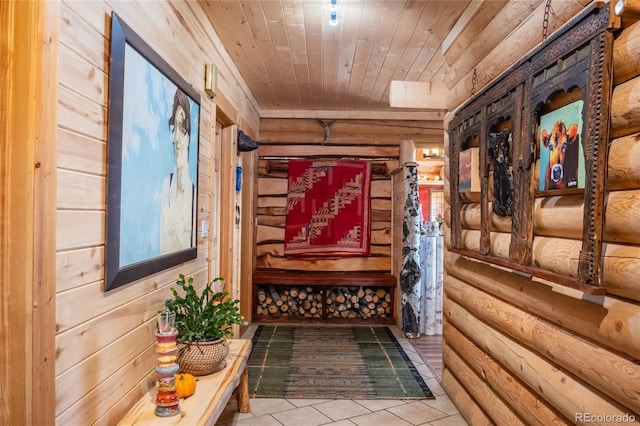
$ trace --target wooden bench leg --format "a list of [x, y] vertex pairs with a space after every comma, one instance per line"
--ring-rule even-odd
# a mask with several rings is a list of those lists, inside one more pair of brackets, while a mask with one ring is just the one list
[[239, 384], [236, 391], [237, 406], [238, 412], [243, 413], [249, 413], [250, 411], [249, 391], [248, 380], [248, 374], [246, 366], [240, 376]]

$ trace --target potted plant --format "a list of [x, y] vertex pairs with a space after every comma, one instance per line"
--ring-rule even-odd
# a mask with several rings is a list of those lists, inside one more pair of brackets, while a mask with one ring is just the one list
[[183, 291], [183, 296], [175, 288], [171, 287], [172, 298], [165, 300], [166, 311], [175, 312], [175, 327], [178, 333], [177, 340], [178, 344], [177, 361], [183, 373], [189, 373], [197, 376], [209, 374], [217, 370], [228, 353], [229, 349], [227, 338], [234, 336], [232, 325], [248, 325], [240, 313], [238, 305], [240, 301], [231, 299], [228, 292], [215, 290], [216, 283], [223, 282], [222, 278], [218, 277], [204, 287], [199, 295], [193, 284], [193, 277], [186, 279], [181, 273], [176, 283]]

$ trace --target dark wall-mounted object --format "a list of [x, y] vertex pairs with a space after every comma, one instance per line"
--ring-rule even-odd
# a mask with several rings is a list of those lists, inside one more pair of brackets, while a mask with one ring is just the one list
[[238, 135], [238, 144], [237, 144], [239, 152], [247, 152], [252, 151], [258, 148], [259, 142], [254, 140], [243, 132], [242, 130], [239, 130]]
[[[502, 74], [458, 110], [449, 125], [450, 159], [451, 250], [455, 252], [594, 294], [605, 294], [600, 285], [604, 198], [612, 84], [612, 62], [614, 31], [608, 4], [593, 4], [577, 16]], [[534, 198], [565, 194], [584, 194], [583, 242], [575, 275], [565, 276], [540, 268], [532, 263]], [[479, 151], [480, 194], [474, 202], [480, 202], [481, 216], [479, 249], [467, 249], [463, 243], [461, 217], [462, 205], [468, 195], [460, 192], [460, 153], [475, 146]], [[511, 217], [511, 237], [508, 259], [491, 253], [490, 226], [492, 215]]]

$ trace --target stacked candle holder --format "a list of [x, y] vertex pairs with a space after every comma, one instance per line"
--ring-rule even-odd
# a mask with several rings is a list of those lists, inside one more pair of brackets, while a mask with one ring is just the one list
[[180, 414], [179, 397], [177, 393], [175, 375], [179, 371], [179, 366], [176, 362], [176, 351], [177, 353], [176, 338], [178, 333], [174, 326], [175, 320], [175, 312], [164, 311], [157, 314], [158, 330], [155, 334], [157, 341], [156, 351], [158, 364], [155, 370], [158, 375], [158, 389], [155, 402], [156, 404], [155, 415], [161, 417], [168, 417]]

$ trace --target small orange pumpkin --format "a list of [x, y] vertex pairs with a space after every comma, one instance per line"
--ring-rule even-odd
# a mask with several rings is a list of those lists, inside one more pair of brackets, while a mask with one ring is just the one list
[[180, 398], [187, 398], [195, 393], [196, 385], [196, 380], [194, 376], [187, 373], [175, 374], [176, 388], [177, 393]]

